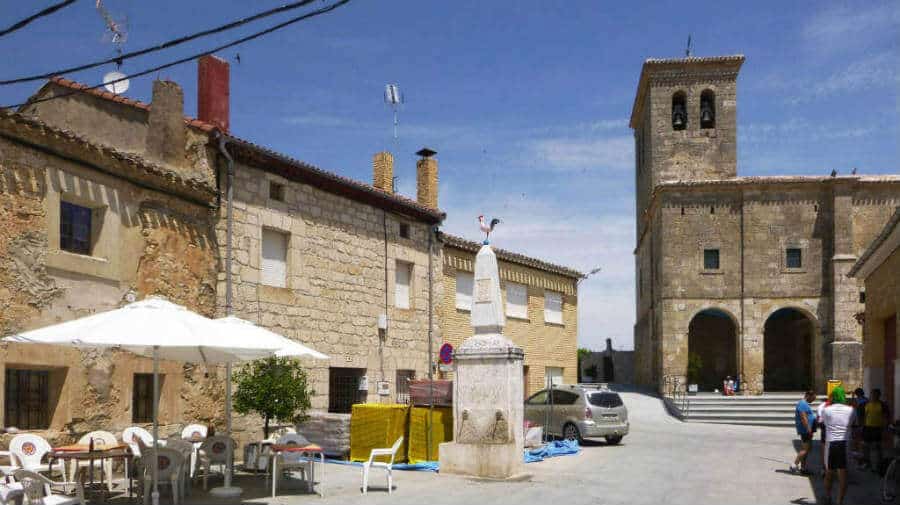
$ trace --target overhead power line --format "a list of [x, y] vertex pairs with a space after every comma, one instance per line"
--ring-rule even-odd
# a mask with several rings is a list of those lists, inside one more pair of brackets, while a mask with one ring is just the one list
[[254, 21], [302, 7], [314, 2], [316, 0], [301, 0], [252, 15], [223, 25], [187, 35], [152, 46], [89, 63], [35, 75], [6, 80], [0, 80], [0, 85], [8, 85], [46, 79], [53, 76], [65, 74], [93, 68], [112, 63], [120, 63], [125, 60], [174, 47], [190, 41], [236, 28]]
[[15, 23], [9, 27], [1, 31], [0, 32], [0, 37], [16, 31], [24, 27], [34, 21], [40, 18], [45, 17], [57, 11], [74, 3], [77, 0], [66, 0], [50, 6], [34, 14]]
[[14, 109], [29, 104], [40, 103], [72, 95], [81, 92], [99, 88], [110, 84], [114, 84], [132, 78], [139, 77], [188, 62], [196, 59], [255, 39], [307, 19], [330, 12], [350, 2], [350, 0], [340, 0], [330, 5], [323, 7], [303, 15], [295, 17], [283, 22], [228, 43], [219, 46], [196, 54], [138, 72], [122, 78], [91, 86], [78, 90], [38, 99], [23, 102], [19, 104], [4, 107]]

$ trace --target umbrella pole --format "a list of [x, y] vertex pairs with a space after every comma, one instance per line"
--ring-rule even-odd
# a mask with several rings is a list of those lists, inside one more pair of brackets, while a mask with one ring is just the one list
[[152, 500], [152, 505], [159, 505], [158, 472], [159, 467], [158, 460], [158, 419], [159, 411], [158, 407], [159, 399], [159, 367], [158, 346], [154, 346], [153, 349], [153, 440], [153, 450], [154, 458], [152, 470], [153, 485]]
[[[238, 497], [243, 493], [241, 488], [232, 486], [233, 465], [234, 461], [233, 450], [233, 444], [229, 443], [227, 446], [227, 452], [226, 471], [224, 477], [224, 486], [210, 490], [210, 495], [220, 498], [234, 498]], [[225, 407], [226, 413], [226, 434], [231, 440], [232, 430], [232, 363], [228, 362], [226, 365], [226, 403]]]

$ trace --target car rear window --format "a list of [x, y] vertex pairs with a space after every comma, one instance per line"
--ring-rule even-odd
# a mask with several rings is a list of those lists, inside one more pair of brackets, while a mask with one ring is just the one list
[[620, 397], [617, 393], [607, 392], [597, 392], [589, 394], [589, 401], [591, 405], [606, 408], [612, 408], [622, 406], [623, 403]]

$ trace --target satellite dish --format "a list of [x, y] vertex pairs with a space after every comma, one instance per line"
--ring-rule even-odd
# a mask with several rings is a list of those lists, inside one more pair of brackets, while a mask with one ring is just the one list
[[126, 75], [117, 71], [113, 71], [106, 74], [103, 79], [105, 89], [115, 94], [119, 94], [123, 93], [129, 89], [129, 81]]

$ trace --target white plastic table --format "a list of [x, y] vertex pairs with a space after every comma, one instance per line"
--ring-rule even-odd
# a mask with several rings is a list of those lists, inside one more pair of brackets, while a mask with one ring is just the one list
[[322, 467], [319, 485], [319, 494], [324, 499], [325, 464], [325, 453], [323, 448], [315, 444], [311, 444], [306, 446], [290, 445], [272, 445], [269, 455], [270, 461], [269, 468], [271, 469], [272, 481], [272, 497], [276, 497], [277, 482], [278, 478], [277, 457], [284, 453], [300, 453], [307, 457], [312, 456], [308, 461], [310, 465], [310, 472], [307, 473], [308, 490], [312, 493], [314, 484], [314, 473], [315, 455], [319, 455]]

